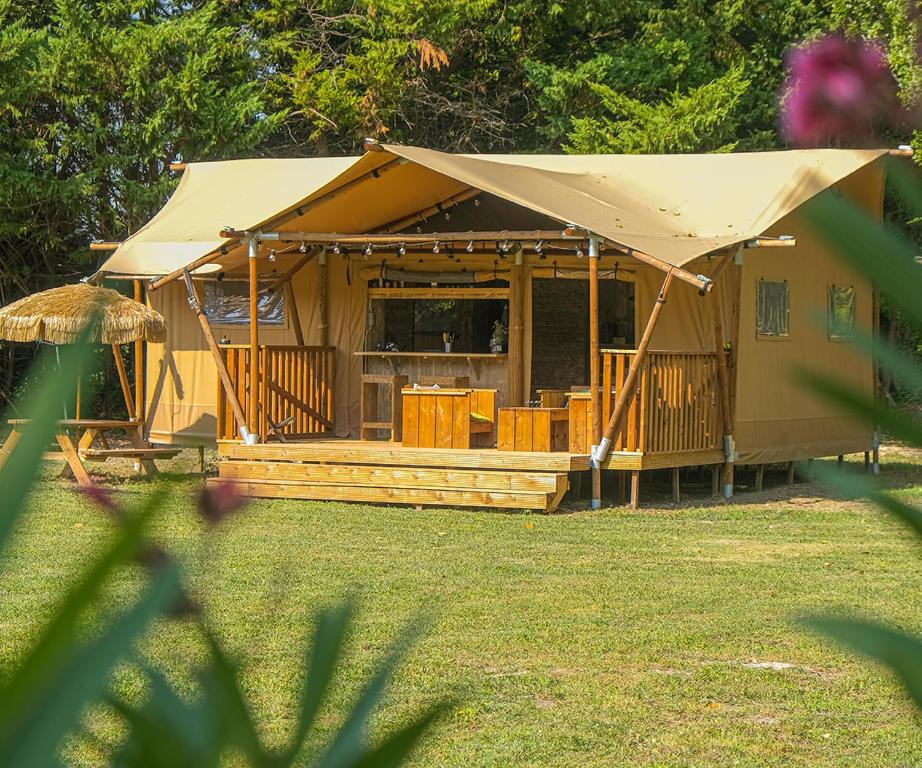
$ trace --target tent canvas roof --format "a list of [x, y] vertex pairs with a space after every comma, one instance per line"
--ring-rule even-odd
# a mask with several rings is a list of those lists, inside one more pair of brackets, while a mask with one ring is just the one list
[[[217, 249], [225, 242], [217, 236], [220, 228], [256, 229], [282, 214], [327, 194], [328, 198], [319, 209], [285, 224], [284, 230], [366, 233], [472, 186], [566, 223], [575, 224], [622, 245], [648, 253], [679, 267], [706, 253], [764, 234], [768, 228], [818, 193], [885, 155], [887, 150], [797, 150], [751, 153], [680, 155], [456, 155], [410, 146], [385, 145], [359, 158], [325, 158], [286, 160], [250, 160], [189, 164], [173, 197], [147, 225], [125, 241], [102, 266], [102, 272], [161, 276]], [[327, 193], [400, 157], [402, 168], [352, 186], [332, 199]]]

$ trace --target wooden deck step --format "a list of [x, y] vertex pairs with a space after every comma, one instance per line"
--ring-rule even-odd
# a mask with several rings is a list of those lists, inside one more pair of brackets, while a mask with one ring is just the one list
[[354, 466], [281, 462], [222, 461], [219, 467], [220, 478], [245, 481], [291, 483], [302, 485], [347, 486], [361, 486], [385, 488], [413, 488], [434, 490], [445, 489], [469, 491], [481, 491], [557, 493], [561, 477], [566, 478], [564, 473], [550, 472], [385, 466], [358, 465]]
[[566, 489], [566, 475], [563, 475], [563, 487], [559, 492], [549, 493], [514, 491], [509, 492], [443, 488], [445, 489], [405, 487], [309, 484], [283, 481], [235, 481], [239, 492], [244, 495], [262, 498], [282, 498], [358, 502], [371, 502], [401, 505], [424, 505], [527, 509], [553, 512]]
[[589, 456], [580, 454], [503, 451], [492, 449], [475, 449], [405, 448], [398, 443], [331, 439], [300, 443], [270, 443], [251, 445], [235, 442], [219, 442], [219, 455], [222, 460], [278, 461], [352, 465], [363, 464], [380, 466], [393, 465], [407, 467], [474, 468], [524, 471], [563, 472], [589, 469]]

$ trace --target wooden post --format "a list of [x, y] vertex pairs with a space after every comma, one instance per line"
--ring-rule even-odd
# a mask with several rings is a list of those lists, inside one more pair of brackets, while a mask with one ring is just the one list
[[640, 478], [641, 472], [640, 470], [631, 470], [630, 508], [637, 509], [639, 505]]
[[320, 252], [318, 259], [319, 265], [319, 300], [318, 305], [319, 319], [318, 326], [320, 346], [328, 346], [328, 312], [327, 303], [328, 281], [327, 254], [327, 250], [325, 249]]
[[260, 442], [259, 426], [260, 374], [258, 310], [258, 241], [251, 237], [248, 241], [249, 294], [250, 350], [249, 359], [249, 410], [247, 422], [250, 434], [255, 437], [255, 442]]
[[[597, 238], [590, 236], [588, 249], [589, 281], [589, 339], [591, 430], [593, 450], [599, 445], [601, 437], [600, 375], [599, 310], [598, 264], [599, 256]], [[601, 506], [601, 468], [597, 462], [593, 462], [591, 470], [592, 476], [592, 494], [591, 507], [598, 510]]]
[[796, 465], [795, 461], [788, 462], [787, 475], [787, 485], [793, 485], [795, 481], [795, 477]]
[[735, 451], [731, 406], [731, 397], [730, 376], [727, 364], [724, 335], [721, 316], [721, 310], [718, 300], [716, 286], [711, 292], [711, 304], [715, 347], [717, 358], [717, 368], [718, 384], [720, 391], [720, 404], [723, 433], [723, 444], [725, 456], [723, 496], [728, 499], [733, 495]]
[[201, 307], [192, 282], [191, 275], [187, 269], [184, 274], [190, 306], [197, 316], [210, 351], [215, 362], [220, 380], [244, 441], [250, 443], [250, 438], [246, 418], [229, 375], [223, 355], [210, 327], [208, 320]]
[[[145, 342], [142, 338], [134, 341], [134, 367], [135, 393], [134, 397], [135, 411], [134, 416], [138, 423], [139, 432], [143, 435], [146, 418], [145, 367]], [[134, 300], [140, 303], [144, 303], [143, 285], [141, 279], [135, 279], [133, 283], [134, 291]]]
[[509, 359], [510, 398], [512, 406], [523, 406], [527, 403], [529, 393], [525, 392], [524, 383], [524, 301], [525, 293], [523, 255], [520, 250], [515, 256], [515, 263], [510, 272], [510, 300]]
[[600, 465], [604, 461], [616, 432], [621, 426], [621, 422], [627, 406], [632, 398], [637, 376], [645, 360], [647, 349], [651, 340], [654, 329], [667, 299], [668, 293], [674, 279], [672, 269], [667, 273], [645, 329], [632, 360], [623, 385], [619, 390], [613, 411], [597, 450], [594, 454], [593, 460]]
[[755, 491], [759, 492], [763, 490], [764, 477], [765, 465], [760, 463], [756, 468], [755, 481]]
[[137, 416], [126, 369], [120, 345], [113, 343], [112, 348], [121, 387], [129, 419], [136, 420]]
[[678, 467], [671, 468], [672, 478], [672, 486], [673, 502], [678, 504], [681, 500], [680, 481], [680, 471]]

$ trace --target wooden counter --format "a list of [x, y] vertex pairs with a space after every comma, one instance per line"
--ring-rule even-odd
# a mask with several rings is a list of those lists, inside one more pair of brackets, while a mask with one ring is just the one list
[[461, 376], [468, 377], [471, 389], [497, 389], [497, 406], [506, 405], [508, 385], [508, 353], [486, 353], [427, 351], [390, 352], [386, 351], [360, 351], [353, 353], [363, 360], [364, 373], [377, 374], [406, 375], [411, 385], [427, 376]]

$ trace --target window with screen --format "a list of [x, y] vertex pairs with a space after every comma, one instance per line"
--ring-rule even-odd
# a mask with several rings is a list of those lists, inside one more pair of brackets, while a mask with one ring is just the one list
[[828, 316], [828, 333], [831, 340], [852, 338], [854, 332], [856, 315], [855, 290], [853, 286], [839, 286], [834, 284], [829, 287]]
[[789, 337], [790, 309], [790, 300], [789, 285], [787, 281], [772, 281], [762, 279], [758, 280], [757, 306], [757, 337], [771, 339], [783, 339]]
[[[205, 282], [203, 310], [210, 322], [216, 325], [248, 326], [250, 317], [249, 296], [249, 285], [247, 281], [222, 280], [214, 282]], [[272, 283], [265, 283], [259, 286], [257, 295], [258, 303], [257, 307], [259, 324], [269, 326], [284, 326], [286, 322], [286, 311], [284, 289], [275, 287]]]

